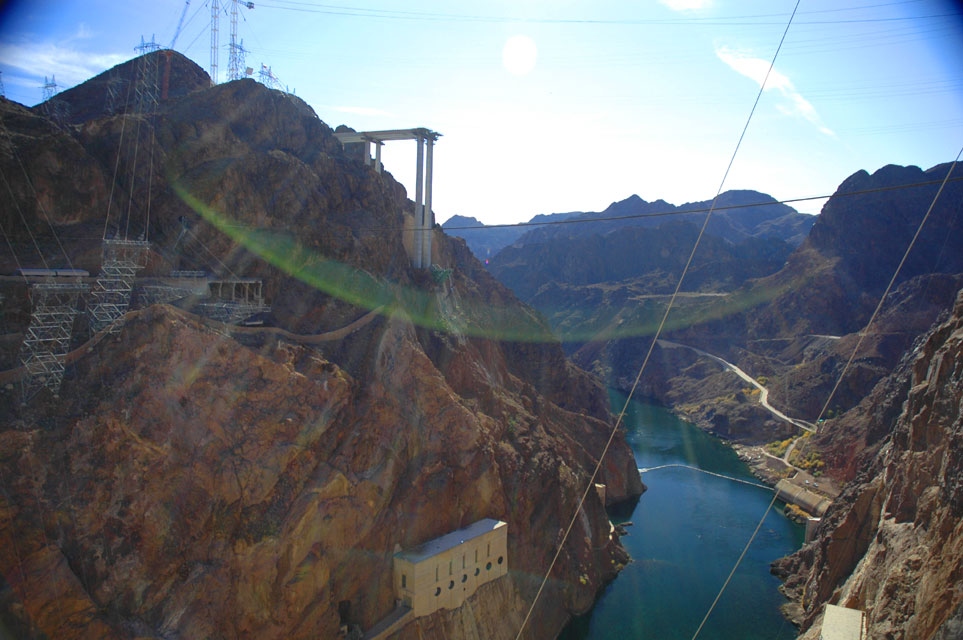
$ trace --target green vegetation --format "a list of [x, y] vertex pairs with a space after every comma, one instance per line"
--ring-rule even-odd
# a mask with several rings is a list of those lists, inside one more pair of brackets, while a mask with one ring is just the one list
[[779, 457], [783, 456], [792, 442], [794, 438], [790, 437], [782, 441], [777, 441], [766, 444], [764, 447], [767, 452], [774, 456]]
[[812, 451], [807, 454], [795, 449], [790, 457], [790, 462], [801, 469], [809, 471], [814, 475], [821, 470], [825, 463], [821, 458], [818, 452]]
[[436, 283], [440, 284], [446, 281], [451, 275], [453, 270], [450, 268], [447, 269], [438, 267], [437, 265], [432, 264], [430, 267], [430, 271], [433, 278]]

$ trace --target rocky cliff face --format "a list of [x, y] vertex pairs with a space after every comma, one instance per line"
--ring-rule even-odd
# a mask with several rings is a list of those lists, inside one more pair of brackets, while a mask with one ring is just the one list
[[[464, 608], [417, 620], [400, 637], [448, 638], [474, 628], [483, 637], [513, 637], [607, 439], [611, 422], [600, 383], [570, 364], [540, 318], [485, 272], [462, 243], [435, 233], [435, 262], [451, 272], [437, 278], [408, 266], [401, 229], [412, 208], [398, 182], [346, 157], [330, 129], [300, 100], [246, 80], [172, 95], [154, 119], [125, 114], [91, 118], [53, 134], [76, 145], [92, 170], [109, 177], [120, 148], [121, 166], [131, 166], [134, 139], [153, 153], [153, 176], [143, 160], [115, 186], [133, 195], [134, 214], [111, 210], [109, 226], [119, 232], [127, 215], [135, 232], [149, 233], [153, 249], [148, 272], [198, 267], [262, 279], [274, 327], [237, 330], [161, 304], [131, 314], [118, 335], [88, 344], [73, 354], [59, 401], [43, 395], [21, 407], [13, 384], [2, 390], [0, 439], [0, 570], [5, 578], [0, 619], [17, 636], [72, 638], [337, 637], [343, 623], [368, 628], [395, 606], [390, 577], [392, 554], [487, 516], [509, 522], [509, 575], [478, 591]], [[592, 492], [525, 635], [552, 638], [572, 612], [583, 612], [627, 557], [610, 530], [603, 506]], [[643, 491], [630, 450], [619, 433], [599, 473], [613, 502]], [[103, 227], [107, 204], [81, 207], [73, 220], [53, 224], [64, 239], [85, 225]], [[75, 264], [97, 271], [97, 242], [67, 241], [64, 247]], [[83, 186], [40, 167], [33, 184], [49, 181], [54, 197], [72, 198]], [[150, 194], [150, 222], [142, 215]]]
[[953, 637], [959, 630], [959, 610], [963, 597], [960, 587], [963, 570], [963, 411], [960, 391], [963, 387], [963, 294], [959, 295], [953, 314], [928, 334], [905, 360], [899, 371], [876, 389], [878, 405], [861, 409], [868, 440], [881, 439], [877, 446], [867, 448], [856, 462], [858, 473], [824, 518], [815, 541], [777, 565], [776, 571], [786, 578], [786, 591], [795, 601], [794, 613], [803, 624], [805, 639], [818, 638], [818, 622], [826, 602], [866, 611], [871, 638], [923, 639]]
[[[915, 167], [885, 167], [871, 174], [861, 171], [844, 181], [820, 214], [811, 234], [773, 273], [760, 277], [771, 255], [741, 251], [703, 239], [662, 337], [725, 358], [758, 379], [765, 377], [771, 403], [792, 417], [815, 420], [823, 406], [883, 290], [925, 214], [950, 166], [944, 163], [925, 172]], [[650, 245], [637, 241], [634, 246], [648, 248], [632, 258], [615, 249], [621, 240], [663, 229], [623, 229], [595, 242], [607, 248], [582, 257], [580, 246], [594, 247], [590, 240], [556, 240], [526, 249], [537, 256], [530, 269], [562, 274], [536, 291], [532, 283], [518, 286], [548, 318], [577, 363], [619, 389], [632, 384], [682, 268], [677, 262], [672, 270], [658, 267], [658, 249], [675, 246], [669, 253], [683, 260], [693, 244], [680, 241], [686, 233], [677, 227], [664, 239]], [[828, 417], [834, 417], [857, 405], [894, 366], [916, 337], [950, 306], [963, 282], [958, 209], [963, 197], [962, 183], [950, 180], [933, 208], [874, 327], [863, 340], [861, 351], [833, 399]], [[656, 346], [640, 391], [724, 438], [762, 444], [787, 437], [793, 429], [760, 408], [752, 388], [713, 362], [696, 358], [692, 352], [670, 353]], [[818, 439], [807, 442], [805, 449], [831, 457], [841, 465], [827, 470], [848, 479], [846, 451], [831, 447], [820, 450]], [[521, 259], [492, 267], [522, 281], [529, 263]], [[505, 249], [499, 259], [525, 252], [525, 245]], [[623, 280], [632, 267], [641, 275]], [[565, 251], [551, 253], [555, 246], [565, 246]]]

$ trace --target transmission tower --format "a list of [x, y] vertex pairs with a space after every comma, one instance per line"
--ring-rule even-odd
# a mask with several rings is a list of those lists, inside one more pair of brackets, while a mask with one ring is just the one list
[[211, 0], [211, 46], [210, 69], [210, 76], [212, 85], [218, 84], [218, 49], [219, 45], [218, 26], [218, 20], [220, 11], [219, 4], [219, 0]]
[[69, 349], [73, 323], [77, 312], [77, 302], [81, 294], [89, 287], [78, 280], [77, 282], [63, 283], [46, 282], [33, 284], [30, 288], [32, 307], [31, 321], [25, 334], [19, 356], [20, 361], [27, 374], [22, 379], [22, 400], [24, 404], [43, 388], [49, 389], [54, 396], [58, 395], [65, 369], [65, 357]]
[[149, 242], [142, 240], [104, 239], [101, 271], [91, 292], [88, 310], [91, 331], [95, 333], [109, 327], [109, 333], [116, 333], [120, 327], [115, 321], [122, 317], [129, 309], [134, 280], [137, 272], [146, 266], [148, 256]]
[[245, 69], [244, 60], [244, 56], [247, 52], [243, 46], [243, 40], [239, 44], [238, 37], [238, 11], [239, 5], [243, 5], [246, 9], [254, 9], [254, 2], [239, 2], [239, 0], [231, 0], [231, 25], [229, 49], [229, 59], [228, 80], [236, 80], [242, 78]]
[[115, 69], [112, 69], [108, 80], [106, 86], [105, 115], [111, 115], [116, 111], [120, 94], [120, 88], [123, 83], [123, 79], [117, 74]]
[[43, 99], [42, 106], [42, 111], [45, 116], [62, 127], [69, 117], [69, 104], [61, 100], [56, 98], [59, 88], [53, 75], [49, 80], [45, 75], [43, 85], [41, 86]]
[[258, 81], [268, 87], [274, 89], [284, 92], [287, 92], [287, 88], [283, 85], [277, 76], [273, 74], [272, 68], [262, 63], [260, 70], [258, 73]]
[[229, 73], [228, 80], [236, 80], [246, 76], [245, 69], [245, 57], [248, 52], [243, 45], [243, 40], [238, 44], [230, 44], [230, 49]]
[[58, 86], [53, 75], [49, 80], [45, 75], [44, 79], [44, 83], [42, 86], [42, 98], [43, 102], [47, 102], [55, 96], [58, 92]]
[[158, 79], [158, 58], [150, 53], [160, 50], [161, 46], [155, 42], [153, 36], [151, 42], [145, 42], [142, 35], [140, 45], [134, 48], [139, 54], [138, 76], [135, 88], [137, 103], [137, 111], [141, 113], [152, 113], [158, 101], [159, 86]]
[[0, 97], [5, 97], [5, 88], [3, 84], [2, 77], [2, 71], [0, 71]]

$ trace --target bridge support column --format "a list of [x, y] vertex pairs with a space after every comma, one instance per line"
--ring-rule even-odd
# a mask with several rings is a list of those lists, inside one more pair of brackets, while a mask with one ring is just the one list
[[424, 138], [418, 134], [417, 141], [416, 174], [415, 201], [414, 224], [414, 236], [413, 259], [415, 268], [420, 268], [423, 266], [422, 259], [423, 254], [424, 206], [423, 202], [424, 172]]
[[432, 206], [432, 189], [433, 139], [429, 137], [427, 140], [427, 144], [425, 186], [425, 202], [423, 215], [424, 223], [423, 225], [424, 233], [422, 263], [422, 267], [427, 268], [431, 266], [432, 262], [431, 258], [432, 232], [434, 221]]

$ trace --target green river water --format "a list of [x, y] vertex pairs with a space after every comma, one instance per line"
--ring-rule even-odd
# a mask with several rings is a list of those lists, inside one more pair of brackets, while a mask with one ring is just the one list
[[[563, 640], [602, 639], [690, 640], [772, 498], [770, 491], [682, 468], [666, 468], [642, 474], [648, 489], [631, 513], [612, 518], [614, 522], [633, 521], [623, 542], [634, 560], [603, 592], [590, 612], [572, 621], [560, 636]], [[801, 547], [804, 531], [781, 514], [783, 503], [777, 501], [699, 637], [708, 640], [790, 640], [796, 637], [795, 627], [783, 619], [778, 608], [785, 600], [778, 591], [779, 581], [769, 573], [770, 562]], [[744, 463], [722, 442], [659, 407], [634, 402], [624, 422], [640, 469], [678, 462], [725, 475], [756, 481]], [[612, 404], [620, 411], [624, 399], [613, 394]]]

